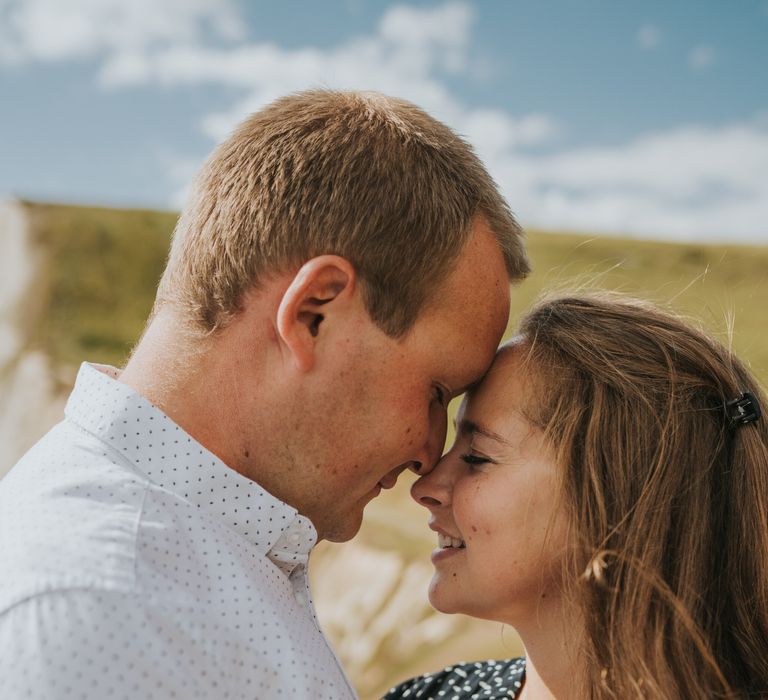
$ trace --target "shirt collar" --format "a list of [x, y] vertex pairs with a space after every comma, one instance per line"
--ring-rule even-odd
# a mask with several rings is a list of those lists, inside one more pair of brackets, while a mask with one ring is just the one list
[[188, 434], [148, 400], [118, 380], [119, 370], [108, 366], [83, 363], [65, 409], [66, 418], [92, 434], [119, 453], [155, 484], [186, 499], [248, 540], [272, 559], [287, 574], [298, 564], [305, 564], [309, 553], [317, 540], [317, 533], [311, 521], [252, 481], [232, 469]]

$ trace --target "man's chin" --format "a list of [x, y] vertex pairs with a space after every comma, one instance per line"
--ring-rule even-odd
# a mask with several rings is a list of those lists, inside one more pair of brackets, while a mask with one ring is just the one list
[[382, 485], [378, 484], [346, 511], [327, 517], [322, 518], [322, 522], [314, 523], [319, 539], [337, 543], [347, 542], [355, 537], [361, 528], [364, 510], [368, 504], [382, 492]]
[[330, 542], [339, 543], [346, 542], [354, 538], [359, 531], [362, 524], [363, 514], [362, 508], [356, 515], [352, 513], [345, 513], [343, 517], [339, 517], [330, 522], [326, 522], [322, 528], [317, 528], [319, 539], [325, 540]]

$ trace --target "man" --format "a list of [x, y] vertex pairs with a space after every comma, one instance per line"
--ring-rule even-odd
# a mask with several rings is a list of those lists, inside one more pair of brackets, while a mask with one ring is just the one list
[[0, 486], [0, 696], [42, 698], [349, 698], [355, 695], [316, 623], [306, 579], [307, 557], [318, 538], [344, 542], [357, 532], [365, 505], [409, 467], [420, 474], [432, 468], [443, 447], [447, 401], [478, 379], [488, 366], [507, 322], [510, 280], [520, 280], [529, 271], [520, 230], [482, 164], [459, 137], [410, 103], [374, 94], [311, 91], [281, 99], [246, 120], [204, 165], [178, 224], [153, 315], [124, 370], [83, 365], [63, 421], [22, 459]]

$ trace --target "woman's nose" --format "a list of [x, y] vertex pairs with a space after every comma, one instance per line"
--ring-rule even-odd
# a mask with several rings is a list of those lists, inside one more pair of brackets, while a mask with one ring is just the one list
[[411, 496], [418, 504], [428, 508], [440, 507], [450, 503], [451, 487], [443, 457], [432, 470], [419, 478], [414, 482], [411, 488]]

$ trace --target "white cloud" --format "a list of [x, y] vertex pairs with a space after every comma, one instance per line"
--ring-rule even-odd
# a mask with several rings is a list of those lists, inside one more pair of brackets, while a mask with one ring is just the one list
[[[227, 111], [206, 115], [201, 128], [215, 140], [220, 140], [246, 115], [280, 95], [311, 86], [372, 89], [413, 100], [455, 128], [475, 146], [522, 220], [536, 226], [705, 240], [733, 237], [763, 239], [768, 235], [768, 123], [757, 121], [718, 128], [686, 127], [646, 136], [621, 146], [580, 149], [556, 148], [562, 128], [549, 114], [532, 114], [515, 117], [501, 110], [471, 107], [462, 103], [446, 86], [444, 72], [473, 73], [472, 38], [473, 9], [469, 4], [451, 3], [426, 9], [400, 6], [387, 10], [374, 33], [350, 39], [334, 47], [289, 49], [270, 44], [245, 44], [230, 48], [179, 46], [148, 52], [129, 60], [124, 57], [104, 63], [101, 79], [111, 85], [152, 82], [170, 85], [210, 82], [240, 88], [243, 95]], [[643, 34], [646, 48], [659, 41], [659, 31], [649, 25]], [[710, 48], [695, 60], [700, 64], [714, 59]], [[529, 147], [547, 145], [548, 155], [532, 154]], [[177, 191], [174, 204], [181, 202]]]
[[246, 44], [231, 48], [214, 48], [185, 45], [149, 52], [117, 55], [103, 64], [100, 77], [104, 85], [114, 88], [140, 84], [185, 85], [203, 83], [225, 84], [242, 90], [243, 94], [228, 110], [207, 115], [202, 122], [203, 131], [216, 141], [222, 140], [241, 119], [282, 94], [314, 86], [376, 90], [410, 99], [450, 124], [476, 146], [481, 154], [496, 157], [519, 148], [547, 143], [557, 136], [560, 128], [550, 116], [537, 113], [515, 118], [500, 110], [468, 108], [452, 95], [442, 79], [442, 72], [473, 74], [477, 67], [469, 55], [473, 9], [469, 4], [452, 2], [431, 8], [391, 7], [382, 17], [374, 34], [356, 37], [329, 49], [302, 48], [287, 49], [271, 44]]
[[415, 51], [421, 54], [424, 60], [431, 55], [437, 57], [446, 69], [459, 72], [465, 67], [466, 51], [470, 37], [470, 30], [474, 15], [472, 8], [464, 2], [451, 2], [432, 8], [418, 8], [406, 6], [395, 6], [386, 12], [379, 26], [379, 34], [382, 39], [396, 45], [407, 47], [409, 55]]
[[698, 45], [690, 50], [688, 57], [689, 66], [694, 69], [699, 70], [707, 68], [713, 65], [716, 57], [714, 49], [712, 47], [704, 45]]
[[192, 182], [202, 163], [201, 159], [178, 154], [161, 148], [155, 155], [156, 160], [164, 169], [169, 182], [173, 189], [165, 205], [173, 209], [179, 210], [184, 207], [190, 192]]
[[530, 114], [518, 119], [513, 118], [500, 110], [473, 109], [466, 112], [460, 120], [460, 125], [454, 124], [475, 147], [482, 156], [491, 159], [496, 154], [503, 153], [523, 147], [540, 145], [551, 142], [559, 133], [560, 129], [552, 117], [544, 114]]
[[635, 39], [637, 44], [640, 48], [648, 50], [656, 48], [659, 44], [661, 40], [661, 32], [655, 25], [647, 24], [638, 29]]
[[118, 52], [102, 66], [101, 79], [105, 85], [116, 87], [153, 82], [169, 85], [213, 82], [261, 91], [269, 83], [292, 85], [296, 83], [335, 82], [351, 84], [389, 81], [394, 74], [400, 82], [410, 75], [416, 82], [439, 72], [464, 72], [467, 68], [473, 9], [466, 3], [453, 2], [427, 9], [395, 5], [385, 12], [374, 34], [353, 38], [327, 50], [308, 48], [288, 50], [269, 43], [245, 44], [230, 48], [213, 48], [200, 43], [181, 42], [154, 50], [124, 55]]
[[244, 44], [225, 48], [186, 43], [151, 50], [115, 53], [102, 63], [100, 75], [101, 84], [113, 88], [151, 84], [171, 86], [210, 83], [227, 85], [241, 89], [242, 95], [229, 109], [206, 116], [202, 123], [203, 131], [216, 140], [223, 138], [244, 116], [283, 94], [313, 86], [375, 90], [400, 96], [418, 103], [468, 136], [484, 137], [484, 126], [492, 122], [496, 133], [502, 134], [504, 147], [540, 142], [556, 131], [552, 121], [537, 115], [517, 120], [498, 110], [470, 110], [448, 91], [443, 79], [445, 74], [469, 74], [476, 70], [476, 63], [469, 53], [474, 10], [468, 3], [450, 2], [446, 4], [427, 8], [393, 6], [384, 13], [374, 33], [352, 38], [330, 49], [305, 48], [288, 49], [272, 44]]
[[[395, 6], [387, 10], [373, 31], [327, 48], [286, 48], [275, 44], [235, 41], [245, 31], [232, 0], [66, 0], [82, 11], [69, 14], [60, 9], [65, 0], [0, 0], [0, 15], [14, 18], [0, 29], [0, 39], [12, 38], [4, 54], [19, 60], [97, 59], [100, 83], [115, 90], [151, 84], [169, 86], [213, 84], [230, 86], [238, 95], [228, 109], [205, 116], [200, 126], [213, 140], [220, 140], [246, 115], [280, 95], [312, 86], [376, 90], [410, 99], [443, 120], [474, 144], [522, 221], [535, 226], [705, 240], [738, 239], [768, 241], [768, 118], [718, 127], [688, 126], [643, 136], [625, 144], [609, 147], [576, 148], [564, 146], [562, 126], [549, 114], [512, 115], [504, 111], [465, 104], [449, 88], [445, 77], [458, 74], [467, 80], [475, 79], [478, 57], [473, 51], [473, 5], [463, 1], [428, 7]], [[179, 206], [197, 161], [166, 153], [163, 157], [174, 189], [173, 206]], [[651, 50], [661, 41], [658, 28], [646, 24], [635, 36], [639, 46]], [[713, 48], [699, 45], [688, 58], [692, 67], [704, 68], [715, 61]]]
[[713, 128], [689, 126], [646, 136], [623, 146], [572, 150], [534, 159], [511, 160], [498, 164], [497, 176], [515, 208], [530, 222], [545, 227], [593, 230], [694, 240], [768, 240], [768, 124], [764, 118], [748, 122]]
[[199, 42], [209, 36], [224, 40], [237, 40], [244, 36], [245, 26], [230, 0], [0, 0], [0, 62], [59, 61], [145, 51], [149, 48], [171, 44]]

